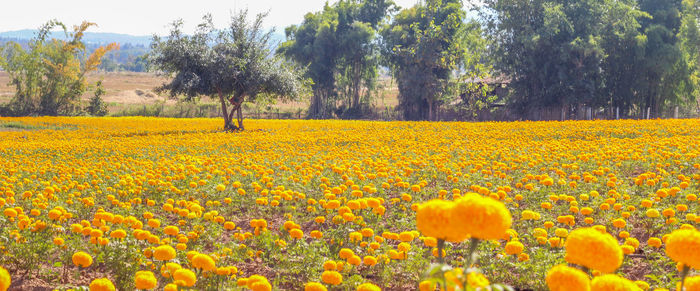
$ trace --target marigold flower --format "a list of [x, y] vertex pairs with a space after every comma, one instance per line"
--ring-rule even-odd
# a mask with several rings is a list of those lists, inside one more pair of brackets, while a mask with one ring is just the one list
[[254, 291], [270, 291], [271, 289], [271, 285], [265, 277], [258, 275], [253, 275], [248, 278], [247, 285], [248, 288]]
[[700, 231], [692, 229], [680, 229], [672, 232], [665, 241], [666, 247], [666, 254], [674, 261], [691, 267], [695, 269], [700, 269]]
[[77, 252], [73, 254], [72, 258], [72, 262], [77, 266], [85, 268], [89, 267], [93, 262], [93, 258], [87, 253], [80, 251], [82, 252]]
[[356, 291], [381, 291], [381, 288], [371, 283], [363, 283], [356, 288]]
[[505, 252], [509, 255], [515, 255], [519, 254], [523, 251], [524, 247], [523, 244], [518, 241], [511, 241], [505, 244]]
[[6, 291], [9, 287], [11, 284], [11, 277], [6, 269], [4, 269], [1, 265], [0, 268], [0, 291]]
[[[89, 290], [92, 291], [115, 291], [115, 287], [111, 281], [109, 279], [105, 278], [100, 278], [92, 281], [89, 286]], [[4, 290], [1, 288], [0, 286], [0, 290]]]
[[[691, 277], [686, 277], [685, 279], [684, 286], [683, 286], [685, 291], [696, 291], [700, 290], [700, 276], [693, 276]], [[680, 290], [680, 282], [678, 282], [677, 285], [677, 290]]]
[[455, 205], [452, 201], [437, 200], [431, 200], [420, 205], [416, 214], [416, 222], [418, 230], [425, 235], [453, 242], [460, 242], [467, 238], [467, 234], [455, 232], [452, 210]]
[[639, 290], [641, 289], [635, 284], [631, 281], [625, 278], [621, 277], [617, 275], [609, 274], [594, 277], [591, 283], [591, 291], [609, 291], [628, 290], [632, 291]]
[[563, 264], [552, 267], [547, 273], [546, 278], [547, 285], [551, 291], [562, 291], [575, 290], [586, 291], [590, 290], [590, 280], [587, 274], [580, 270]]
[[175, 271], [172, 276], [176, 284], [181, 286], [190, 287], [194, 286], [196, 283], [197, 278], [194, 272], [190, 270], [182, 268], [180, 268]]
[[134, 277], [134, 281], [135, 285], [134, 285], [137, 289], [148, 290], [155, 288], [157, 285], [157, 280], [153, 273], [149, 271], [137, 271]]
[[454, 232], [485, 240], [496, 239], [500, 239], [510, 227], [512, 223], [512, 218], [510, 213], [502, 202], [489, 198], [483, 197], [475, 193], [468, 193], [456, 201], [452, 213], [452, 217]]
[[212, 271], [216, 268], [215, 261], [209, 255], [203, 254], [197, 254], [192, 257], [191, 262], [192, 260], [192, 265], [194, 268], [201, 269], [205, 271]]
[[304, 285], [304, 291], [327, 291], [327, 289], [323, 284], [316, 282], [309, 282]]
[[601, 232], [592, 228], [580, 228], [573, 231], [569, 234], [565, 244], [566, 254], [565, 258], [567, 262], [583, 266], [606, 273], [613, 273], [622, 263], [623, 257], [623, 253], [615, 238], [609, 234]]
[[323, 282], [327, 284], [334, 285], [338, 285], [342, 283], [343, 279], [342, 275], [339, 272], [335, 271], [324, 271], [321, 277]]
[[157, 260], [162, 261], [168, 261], [174, 259], [176, 255], [176, 252], [174, 248], [168, 245], [163, 245], [156, 247], [153, 253], [153, 257]]

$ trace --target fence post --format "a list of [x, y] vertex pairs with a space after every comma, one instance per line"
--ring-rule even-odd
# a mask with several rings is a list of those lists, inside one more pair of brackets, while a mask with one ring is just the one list
[[615, 119], [618, 120], [619, 118], [619, 107], [620, 106], [616, 107]]
[[674, 111], [673, 117], [674, 119], [678, 119], [679, 115], [679, 107], [677, 106], [675, 106]]

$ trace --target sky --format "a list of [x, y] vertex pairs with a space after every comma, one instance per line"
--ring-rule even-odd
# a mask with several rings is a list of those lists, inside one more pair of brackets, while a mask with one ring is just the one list
[[[168, 31], [168, 24], [181, 17], [185, 23], [184, 32], [192, 32], [205, 13], [212, 13], [215, 24], [220, 27], [225, 26], [234, 11], [248, 8], [250, 16], [270, 10], [264, 26], [269, 28], [276, 27], [277, 31], [283, 32], [286, 26], [300, 23], [307, 12], [321, 11], [326, 0], [173, 0], [121, 0], [115, 1], [93, 0], [8, 0], [0, 10], [0, 32], [28, 29], [36, 29], [51, 19], [56, 19], [71, 27], [85, 20], [97, 23], [98, 27], [91, 28], [87, 31], [119, 33], [134, 35], [165, 35]], [[393, 0], [400, 7], [411, 7], [419, 0]], [[330, 0], [331, 4], [336, 0]]]

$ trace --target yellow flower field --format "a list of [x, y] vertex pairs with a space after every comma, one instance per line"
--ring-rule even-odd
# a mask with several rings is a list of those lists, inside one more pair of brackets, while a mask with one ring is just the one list
[[700, 120], [596, 121], [489, 123], [248, 120], [245, 132], [221, 133], [221, 119], [99, 118], [39, 117], [35, 118], [0, 118], [0, 291], [47, 287], [54, 289], [125, 290], [431, 290], [496, 290], [495, 282], [532, 290], [613, 290], [611, 286], [646, 289], [666, 288], [674, 291], [685, 276], [684, 289], [700, 288], [700, 232], [694, 229], [700, 224]]

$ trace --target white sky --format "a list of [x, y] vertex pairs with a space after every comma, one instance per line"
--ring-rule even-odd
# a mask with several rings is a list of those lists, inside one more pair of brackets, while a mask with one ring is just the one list
[[[93, 0], [3, 0], [3, 6], [0, 10], [0, 32], [24, 29], [35, 29], [51, 19], [57, 19], [70, 27], [86, 20], [97, 23], [98, 27], [89, 28], [93, 32], [107, 32], [137, 35], [167, 34], [168, 30], [167, 25], [176, 19], [181, 18], [185, 21], [185, 32], [192, 32], [205, 13], [212, 13], [216, 26], [222, 27], [227, 23], [232, 12], [245, 8], [249, 8], [249, 14], [255, 14], [269, 10], [270, 14], [265, 21], [265, 27], [275, 27], [282, 33], [285, 26], [300, 23], [307, 12], [320, 11], [323, 7], [325, 0], [161, 0], [121, 0], [115, 1]], [[411, 7], [419, 0], [393, 0], [400, 7]]]

